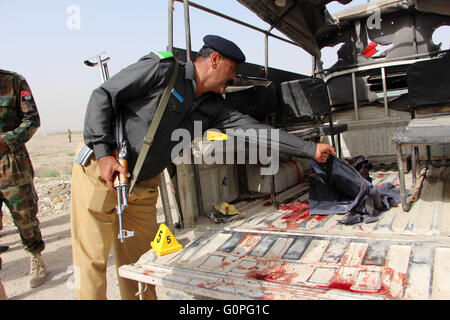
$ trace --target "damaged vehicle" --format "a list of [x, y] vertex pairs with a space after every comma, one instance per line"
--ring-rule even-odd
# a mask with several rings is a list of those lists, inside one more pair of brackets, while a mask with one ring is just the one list
[[[119, 267], [119, 276], [138, 281], [142, 289], [148, 283], [164, 289], [162, 299], [450, 299], [450, 170], [446, 167], [450, 152], [450, 51], [432, 40], [437, 29], [450, 26], [450, 4], [444, 1], [430, 0], [383, 0], [353, 5], [350, 0], [338, 1], [346, 8], [331, 15], [327, 9], [329, 0], [237, 0], [271, 27], [266, 31], [189, 1], [171, 0], [169, 7], [169, 27], [176, 1], [235, 22], [298, 47], [312, 55], [312, 76], [270, 68], [267, 57], [265, 66], [248, 63], [239, 66], [237, 83], [227, 89], [226, 102], [238, 110], [274, 127], [313, 141], [325, 141], [335, 146], [338, 154], [334, 163], [318, 166], [306, 160], [279, 154], [278, 170], [271, 175], [260, 174], [270, 163], [252, 162], [249, 155], [245, 164], [174, 161], [174, 165], [163, 174], [160, 188], [165, 218], [164, 235], [183, 249], [162, 255], [152, 248], [134, 264]], [[196, 139], [191, 146], [193, 159], [202, 159], [213, 150], [218, 158], [227, 156], [217, 147], [231, 138], [212, 131], [202, 139]], [[169, 48], [180, 60], [193, 57], [188, 40], [185, 49], [173, 48], [172, 32], [169, 28]], [[336, 60], [332, 63], [322, 60], [324, 49], [336, 47]], [[392, 186], [394, 196], [368, 195]], [[362, 197], [366, 200], [361, 210], [355, 210], [361, 203], [351, 202]], [[322, 189], [321, 184], [338, 188], [339, 192]], [[186, 38], [190, 39], [189, 23], [186, 23]], [[286, 37], [271, 33], [274, 28]], [[185, 20], [189, 21], [189, 10], [185, 10]], [[250, 143], [240, 149], [251, 149]]]

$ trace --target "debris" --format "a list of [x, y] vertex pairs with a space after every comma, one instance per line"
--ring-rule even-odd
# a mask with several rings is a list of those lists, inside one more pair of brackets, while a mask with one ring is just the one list
[[238, 218], [240, 218], [240, 215], [226, 215], [222, 214], [219, 212], [212, 212], [207, 214], [207, 215], [210, 219], [210, 220], [216, 223], [224, 223], [229, 222]]
[[213, 208], [219, 212], [225, 215], [234, 215], [241, 214], [235, 207], [234, 205], [231, 205], [225, 202], [224, 202], [219, 205], [215, 204], [213, 204]]

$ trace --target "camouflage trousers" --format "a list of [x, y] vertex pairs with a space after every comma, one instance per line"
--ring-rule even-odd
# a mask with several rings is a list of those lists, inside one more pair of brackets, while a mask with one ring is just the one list
[[24, 249], [31, 253], [39, 253], [44, 250], [45, 246], [42, 237], [37, 216], [38, 208], [38, 197], [33, 184], [34, 172], [27, 150], [23, 148], [14, 153], [8, 153], [0, 155], [0, 221], [3, 215], [2, 208], [3, 203], [6, 205], [11, 213], [14, 223], [18, 229]]

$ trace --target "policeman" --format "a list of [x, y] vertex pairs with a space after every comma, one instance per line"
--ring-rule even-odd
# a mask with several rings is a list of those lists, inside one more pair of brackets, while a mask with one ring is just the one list
[[46, 269], [41, 254], [45, 246], [39, 226], [39, 221], [36, 216], [38, 211], [38, 198], [33, 184], [34, 170], [25, 144], [33, 135], [40, 126], [40, 120], [37, 108], [29, 86], [24, 78], [16, 73], [0, 70], [0, 221], [2, 214], [1, 208], [3, 203], [8, 207], [12, 215], [14, 222], [18, 229], [24, 249], [31, 254], [29, 282], [30, 287], [37, 287], [45, 281]]
[[[158, 176], [171, 161], [171, 151], [178, 142], [170, 140], [173, 130], [184, 128], [194, 136], [194, 121], [201, 121], [203, 130], [210, 128], [222, 129], [231, 128], [270, 128], [224, 105], [223, 95], [226, 88], [236, 80], [237, 65], [245, 61], [245, 56], [233, 42], [218, 36], [210, 35], [203, 38], [204, 44], [195, 61], [181, 62], [173, 91], [133, 190], [129, 197], [129, 203], [124, 212], [124, 229], [135, 231], [135, 236], [122, 243], [117, 239], [118, 225], [115, 213], [116, 197], [113, 187], [113, 177], [118, 172], [129, 176], [134, 168], [146, 134], [175, 65], [173, 55], [166, 52], [151, 53], [121, 71], [94, 91], [89, 101], [84, 124], [84, 142], [94, 150], [94, 155], [84, 167], [74, 163], [72, 178], [71, 205], [71, 223], [75, 280], [78, 287], [76, 296], [80, 299], [106, 299], [106, 271], [109, 252], [112, 243], [117, 267], [135, 262], [148, 250], [157, 230], [156, 217], [156, 203], [158, 196]], [[325, 161], [330, 154], [336, 154], [330, 145], [308, 142], [280, 130], [280, 152], [288, 151], [295, 156]], [[125, 135], [130, 145], [129, 150], [128, 172], [112, 155], [114, 147], [114, 115], [120, 110], [124, 120]], [[121, 299], [136, 299], [137, 282], [119, 277]], [[156, 299], [154, 287], [150, 286], [144, 293], [146, 299]]]

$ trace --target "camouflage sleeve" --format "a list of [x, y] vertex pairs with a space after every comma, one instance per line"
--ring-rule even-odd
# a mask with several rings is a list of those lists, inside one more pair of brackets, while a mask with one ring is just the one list
[[14, 129], [0, 134], [0, 136], [7, 144], [11, 152], [13, 152], [18, 148], [24, 145], [33, 135], [40, 126], [40, 119], [35, 101], [28, 84], [24, 78], [20, 77], [15, 92], [17, 104], [16, 104], [19, 108], [18, 112], [21, 117], [21, 123]]

